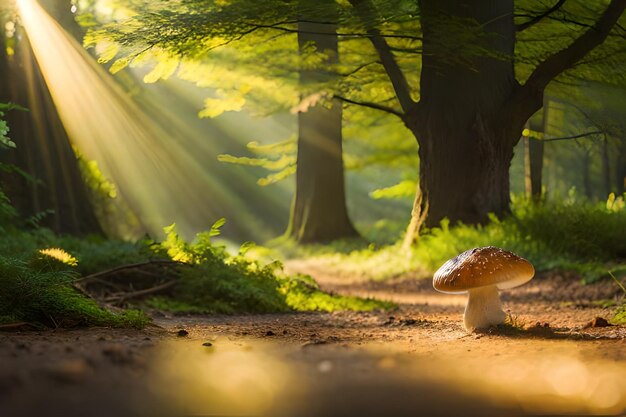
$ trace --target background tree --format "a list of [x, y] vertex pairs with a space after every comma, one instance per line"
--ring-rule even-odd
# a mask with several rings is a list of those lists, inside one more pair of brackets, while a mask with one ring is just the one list
[[[370, 100], [356, 100], [360, 92], [334, 86], [333, 93], [347, 102], [384, 110], [400, 117], [419, 143], [420, 161], [420, 191], [415, 201], [414, 224], [408, 239], [423, 224], [429, 227], [436, 226], [445, 216], [453, 222], [480, 223], [487, 221], [489, 212], [501, 216], [509, 212], [509, 167], [525, 123], [542, 106], [544, 89], [556, 78], [623, 81], [623, 75], [607, 69], [624, 60], [622, 25], [616, 25], [626, 6], [624, 0], [617, 0], [590, 5], [580, 1], [560, 2], [544, 9], [535, 2], [421, 1], [416, 8], [406, 3], [378, 3], [367, 0], [351, 0], [351, 7], [344, 7], [337, 20], [352, 35], [368, 41], [377, 57], [375, 68], [388, 79], [391, 97], [384, 90], [369, 95]], [[217, 38], [231, 42], [262, 29], [280, 32], [297, 32], [297, 22], [288, 21], [270, 5], [255, 8], [252, 16], [245, 1], [207, 8], [205, 4], [187, 3], [184, 8], [166, 13], [142, 13], [132, 21], [108, 29], [108, 35], [128, 48], [122, 60], [156, 45], [175, 51], [200, 39]], [[403, 66], [406, 53], [422, 53], [421, 65]], [[150, 36], [156, 27], [167, 27], [168, 37]], [[369, 54], [359, 55], [360, 65], [367, 65]], [[392, 26], [408, 16], [412, 24]], [[392, 34], [388, 33], [389, 27], [401, 30]]]
[[[3, 75], [0, 85], [0, 100], [14, 102], [28, 108], [29, 112], [12, 112], [6, 116], [12, 130], [12, 137], [17, 145], [15, 150], [3, 151], [2, 160], [15, 166], [19, 169], [2, 174], [2, 182], [11, 201], [22, 215], [58, 232], [76, 234], [100, 233], [101, 229], [89, 201], [73, 150], [34, 58], [27, 36], [20, 27], [14, 13], [4, 13], [5, 19], [0, 26], [15, 28], [0, 35], [0, 71]], [[62, 14], [70, 14], [71, 2], [64, 0], [50, 0]]]
[[[296, 184], [293, 207], [287, 233], [299, 243], [325, 242], [358, 235], [351, 222], [348, 215], [345, 196], [342, 136], [342, 103], [335, 99], [326, 105], [315, 103], [304, 103], [309, 106], [298, 111], [298, 130], [297, 153]], [[301, 53], [306, 53], [307, 48], [313, 45], [315, 49], [328, 56], [325, 61], [330, 65], [338, 63], [339, 55], [336, 25], [332, 24], [314, 23], [303, 21], [298, 24], [298, 42]], [[302, 68], [300, 72], [300, 81], [303, 86], [316, 85], [323, 81], [324, 73], [315, 68], [310, 69]], [[307, 99], [314, 100], [321, 93], [314, 93]], [[334, 8], [334, 1], [326, 7]]]

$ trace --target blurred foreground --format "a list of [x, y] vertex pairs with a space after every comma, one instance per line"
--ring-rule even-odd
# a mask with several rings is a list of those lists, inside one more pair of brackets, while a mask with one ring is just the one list
[[[464, 297], [437, 298], [425, 284], [413, 282], [413, 290], [401, 283], [388, 284], [388, 294], [399, 293], [400, 310], [390, 313], [314, 313], [195, 317], [157, 317], [159, 326], [143, 331], [102, 329], [0, 334], [0, 406], [4, 416], [325, 416], [448, 416], [471, 415], [515, 416], [534, 415], [619, 415], [626, 412], [626, 326], [586, 327], [588, 320], [611, 311], [590, 300], [611, 297], [613, 287], [586, 286], [563, 288], [561, 292], [551, 291], [549, 286], [560, 285], [559, 279], [541, 279], [504, 296], [505, 305], [524, 328], [501, 329], [487, 334], [468, 335], [460, 328]], [[381, 295], [381, 289], [363, 287], [361, 291]]]

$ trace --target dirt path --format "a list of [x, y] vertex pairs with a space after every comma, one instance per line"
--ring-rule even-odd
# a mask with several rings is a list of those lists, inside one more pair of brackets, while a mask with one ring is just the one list
[[328, 268], [309, 262], [292, 262], [287, 268], [312, 273], [326, 289], [341, 293], [378, 296], [401, 303], [398, 311], [369, 313], [289, 314], [256, 316], [156, 317], [157, 326], [140, 332], [103, 329], [45, 332], [0, 333], [0, 416], [255, 416], [339, 416], [492, 415], [496, 416], [586, 414], [620, 415], [626, 412], [626, 327], [585, 327], [595, 317], [608, 317], [612, 312], [591, 301], [613, 299], [620, 295], [612, 285], [581, 286], [570, 277], [539, 277], [524, 287], [503, 295], [504, 304], [519, 323], [526, 324], [530, 331], [499, 331], [468, 336], [461, 327], [464, 298], [434, 293], [428, 280], [402, 279], [386, 283], [373, 283], [332, 273]]

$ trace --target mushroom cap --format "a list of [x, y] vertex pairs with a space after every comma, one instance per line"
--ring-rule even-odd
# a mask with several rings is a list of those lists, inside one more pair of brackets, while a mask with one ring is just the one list
[[498, 289], [507, 289], [516, 287], [525, 283], [533, 278], [535, 271], [531, 263], [525, 259], [518, 256], [511, 252], [491, 246], [472, 249], [464, 252], [443, 264], [435, 273], [433, 279], [433, 286], [437, 291], [447, 293], [462, 293], [474, 288], [492, 285], [496, 285]]

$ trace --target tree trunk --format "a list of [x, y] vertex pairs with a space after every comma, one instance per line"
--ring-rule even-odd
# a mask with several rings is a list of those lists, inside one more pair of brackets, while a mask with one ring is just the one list
[[609, 152], [609, 143], [608, 138], [605, 134], [602, 143], [602, 151], [601, 155], [602, 161], [602, 170], [604, 190], [604, 194], [603, 198], [605, 198], [612, 192], [611, 179], [610, 159]]
[[[296, 192], [287, 235], [301, 243], [324, 242], [358, 235], [349, 218], [345, 200], [344, 173], [342, 154], [342, 104], [337, 100], [333, 100], [330, 108], [314, 103], [307, 109], [303, 109], [298, 115], [299, 134], [298, 141], [296, 181]], [[338, 43], [335, 25], [311, 23], [300, 23], [298, 38], [300, 48], [313, 43], [317, 49], [329, 53], [328, 62], [337, 62]], [[301, 82], [304, 86], [319, 83], [322, 76], [319, 71], [302, 69], [300, 75]]]
[[531, 137], [524, 137], [524, 143], [525, 181], [525, 187], [527, 196], [535, 202], [540, 202], [542, 195], [542, 179], [543, 157], [544, 145], [542, 141]]
[[[533, 137], [525, 137], [524, 142], [525, 182], [526, 194], [535, 202], [540, 202], [542, 195], [542, 182], [543, 164], [544, 142]], [[549, 101], [545, 100], [544, 105], [543, 117], [540, 122], [531, 118], [528, 123], [528, 128], [532, 131], [537, 131], [543, 133], [544, 137], [547, 133], [549, 104]]]
[[[517, 85], [511, 60], [492, 57], [479, 52], [450, 62], [451, 57], [467, 54], [467, 31], [450, 32], [449, 16], [472, 19], [483, 26], [485, 34], [469, 42], [512, 58], [515, 38], [513, 19], [513, 2], [509, 0], [475, 1], [460, 2], [455, 0], [421, 0], [420, 5], [424, 38], [419, 112], [408, 113], [405, 118], [406, 125], [415, 135], [419, 143], [421, 197], [416, 200], [413, 216], [424, 219], [422, 224], [427, 227], [438, 226], [445, 217], [452, 223], [460, 222], [474, 224], [487, 222], [489, 213], [501, 216], [509, 212], [509, 168], [513, 154], [513, 147], [519, 139], [525, 121], [521, 117], [511, 118], [501, 112]], [[436, 41], [443, 38], [448, 40], [444, 46]]]
[[626, 138], [619, 138], [618, 146], [617, 150], [615, 170], [616, 188], [616, 195], [623, 195], [626, 191]]
[[8, 67], [3, 80], [4, 86], [0, 90], [8, 93], [8, 97], [0, 97], [0, 101], [5, 100], [14, 102], [28, 108], [28, 112], [13, 111], [6, 117], [11, 129], [11, 137], [17, 145], [17, 149], [3, 152], [2, 158], [4, 162], [13, 164], [37, 180], [35, 182], [15, 173], [3, 175], [2, 182], [7, 194], [22, 216], [28, 217], [49, 213], [41, 220], [41, 225], [48, 227], [57, 232], [82, 235], [102, 232], [88, 199], [86, 189], [79, 170], [76, 158], [31, 49], [26, 33], [21, 33], [16, 46], [15, 55], [6, 59]]
[[590, 172], [591, 158], [591, 152], [583, 148], [582, 161], [582, 173], [581, 171], [582, 177], [583, 187], [584, 193], [587, 199], [591, 200], [593, 198], [593, 194], [591, 184]]

